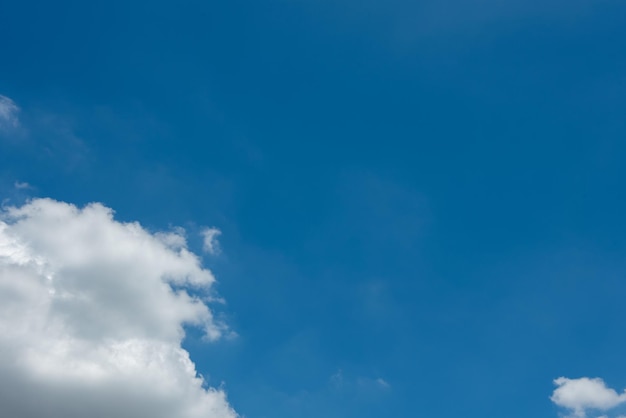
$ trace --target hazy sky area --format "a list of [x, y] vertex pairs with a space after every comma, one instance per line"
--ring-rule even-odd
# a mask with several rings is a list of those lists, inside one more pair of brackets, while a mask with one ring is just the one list
[[0, 1], [0, 400], [0, 417], [17, 418], [376, 418], [393, 417], [626, 418], [626, 302], [626, 4], [623, 0], [465, 1], [344, 0], [194, 1]]

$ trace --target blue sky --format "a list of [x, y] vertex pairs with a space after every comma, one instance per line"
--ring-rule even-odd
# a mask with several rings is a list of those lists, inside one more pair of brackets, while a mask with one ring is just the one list
[[118, 221], [138, 221], [150, 231], [184, 226], [192, 249], [200, 254], [202, 227], [219, 227], [220, 253], [202, 256], [219, 281], [215, 290], [227, 301], [213, 308], [238, 336], [208, 343], [191, 329], [184, 343], [198, 369], [214, 387], [224, 382], [231, 406], [249, 418], [425, 416], [452, 417], [555, 417], [562, 412], [550, 399], [556, 377], [600, 377], [617, 390], [626, 387], [626, 371], [623, 367], [626, 257], [626, 188], [626, 4], [618, 0], [441, 2], [289, 0], [208, 2], [26, 1], [1, 3], [0, 93], [18, 106], [19, 127], [5, 121], [0, 134], [0, 193], [5, 202], [18, 205], [33, 197], [48, 197], [80, 206], [97, 201], [115, 210]]

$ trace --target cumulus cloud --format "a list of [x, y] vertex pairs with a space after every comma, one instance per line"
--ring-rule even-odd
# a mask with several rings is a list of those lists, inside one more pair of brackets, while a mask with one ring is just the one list
[[0, 130], [5, 130], [13, 128], [17, 128], [19, 125], [19, 121], [18, 116], [20, 109], [11, 99], [5, 96], [0, 95]]
[[571, 416], [583, 418], [586, 417], [589, 410], [602, 411], [606, 411], [626, 402], [626, 391], [619, 394], [613, 389], [606, 386], [605, 382], [599, 378], [589, 378], [585, 377], [576, 379], [572, 379], [561, 377], [553, 381], [557, 387], [554, 391], [551, 397], [552, 402], [559, 406], [567, 409], [571, 412]]
[[21, 207], [5, 208], [0, 212], [0, 357], [0, 415], [15, 418], [75, 418], [94, 417], [138, 418], [234, 418], [238, 416], [228, 403], [223, 389], [210, 387], [197, 373], [189, 354], [181, 346], [185, 324], [201, 327], [209, 339], [218, 339], [227, 329], [215, 319], [205, 301], [196, 295], [208, 292], [215, 280], [211, 272], [202, 267], [198, 257], [189, 251], [180, 231], [152, 234], [137, 223], [121, 223], [114, 219], [112, 210], [100, 204], [91, 204], [83, 208], [48, 199], [36, 199]]
[[221, 235], [221, 231], [216, 228], [206, 228], [202, 231], [203, 241], [203, 250], [210, 254], [217, 254], [220, 250], [219, 243], [217, 238]]

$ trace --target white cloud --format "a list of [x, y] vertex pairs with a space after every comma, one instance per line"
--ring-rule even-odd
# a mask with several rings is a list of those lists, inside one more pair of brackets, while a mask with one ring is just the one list
[[25, 182], [15, 181], [14, 185], [15, 189], [21, 190], [26, 189], [31, 189], [32, 187], [29, 183]]
[[15, 418], [47, 417], [54, 418], [114, 417], [119, 418], [234, 418], [238, 416], [228, 404], [223, 390], [207, 387], [205, 381], [197, 375], [194, 364], [181, 346], [185, 324], [202, 327], [209, 339], [217, 339], [226, 331], [225, 326], [216, 321], [205, 302], [184, 289], [209, 290], [215, 279], [210, 271], [202, 268], [198, 257], [189, 251], [180, 232], [152, 234], [136, 223], [122, 223], [115, 221], [111, 210], [99, 204], [92, 204], [80, 209], [72, 205], [48, 199], [38, 199], [18, 208], [5, 208], [0, 213], [0, 368], [0, 415]]
[[376, 383], [382, 388], [386, 389], [390, 389], [391, 387], [389, 383], [385, 380], [381, 378], [377, 378], [379, 379], [376, 379]]
[[0, 95], [0, 130], [5, 130], [13, 128], [17, 128], [19, 125], [19, 121], [18, 116], [20, 109], [11, 99], [5, 96]]
[[385, 379], [378, 377], [379, 378], [363, 377], [346, 377], [341, 369], [329, 377], [330, 388], [337, 391], [350, 391], [357, 392], [372, 393], [391, 390], [391, 386]]
[[585, 377], [576, 379], [570, 379], [563, 377], [553, 380], [557, 387], [552, 394], [551, 399], [556, 405], [571, 410], [572, 416], [584, 418], [589, 410], [606, 411], [619, 405], [626, 402], [626, 391], [620, 394], [613, 389], [606, 386], [605, 382], [599, 378], [589, 378]]
[[217, 254], [220, 250], [219, 243], [217, 238], [221, 235], [221, 231], [216, 228], [206, 228], [202, 231], [203, 241], [203, 250], [210, 254]]

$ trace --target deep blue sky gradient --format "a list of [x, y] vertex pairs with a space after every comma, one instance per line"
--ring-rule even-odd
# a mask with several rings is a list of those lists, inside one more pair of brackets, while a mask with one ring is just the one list
[[[180, 224], [189, 230], [192, 247], [200, 249], [199, 228], [206, 225], [220, 227], [222, 254], [205, 259], [220, 280], [219, 292], [228, 302], [218, 309], [240, 337], [207, 345], [191, 331], [187, 346], [200, 371], [214, 384], [224, 381], [234, 408], [249, 418], [338, 417], [557, 417], [549, 398], [555, 377], [603, 376], [612, 387], [625, 387], [624, 337], [626, 252], [626, 3], [617, 0], [575, 1], [334, 1], [292, 0], [204, 2], [38, 1], [0, 2], [0, 92], [21, 106], [22, 132], [0, 140], [0, 193], [14, 203], [34, 194], [82, 204], [98, 200], [116, 209], [119, 220], [138, 220], [153, 230]], [[29, 182], [35, 189], [14, 191], [16, 180]]]

